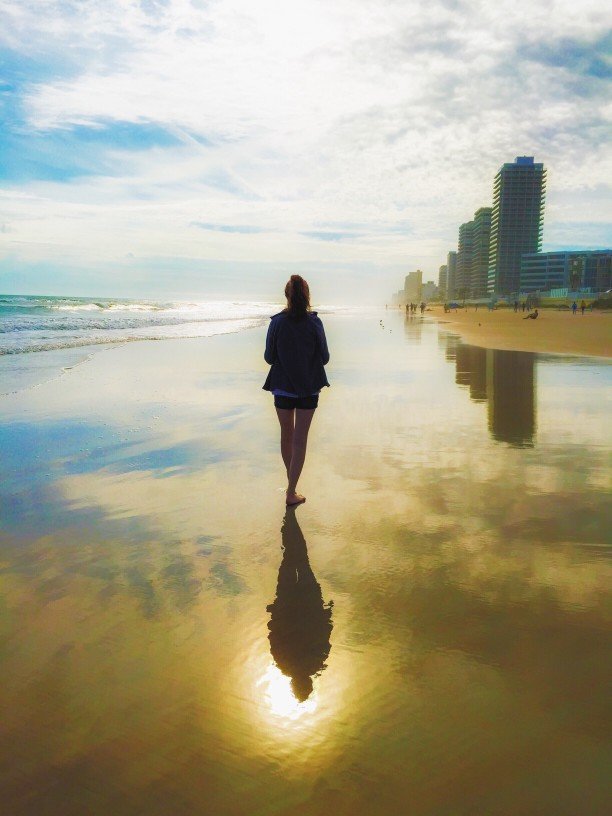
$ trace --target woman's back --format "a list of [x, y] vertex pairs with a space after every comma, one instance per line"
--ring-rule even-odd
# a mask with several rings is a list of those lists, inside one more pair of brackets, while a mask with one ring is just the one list
[[328, 384], [324, 366], [330, 360], [323, 325], [316, 312], [310, 312], [310, 291], [307, 283], [300, 275], [292, 275], [285, 288], [287, 308], [272, 317], [267, 334], [264, 356], [270, 367], [263, 389], [273, 392], [274, 403], [281, 428], [281, 452], [287, 475], [286, 506], [294, 506], [305, 501], [305, 497], [295, 491], [304, 464], [309, 427], [318, 404], [320, 390]]
[[305, 396], [318, 392], [323, 387], [329, 385], [323, 366], [329, 361], [329, 354], [322, 322], [316, 312], [309, 312], [303, 317], [294, 320], [286, 310], [273, 316], [269, 327], [264, 356], [267, 362], [272, 366], [264, 385], [265, 391], [278, 389]]

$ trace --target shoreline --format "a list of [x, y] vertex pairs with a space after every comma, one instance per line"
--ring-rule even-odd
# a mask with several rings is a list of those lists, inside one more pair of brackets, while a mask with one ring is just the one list
[[523, 321], [524, 315], [520, 312], [516, 315], [512, 309], [497, 310], [490, 312], [484, 307], [477, 309], [464, 309], [445, 314], [442, 307], [436, 305], [429, 314], [432, 319], [460, 336], [464, 342], [476, 346], [506, 350], [594, 357], [608, 359], [612, 358], [612, 320], [606, 311], [572, 315], [570, 311], [540, 310], [538, 320]]
[[228, 335], [238, 334], [260, 328], [263, 324], [259, 323], [232, 330], [220, 331], [215, 333], [189, 336], [143, 337], [135, 337], [94, 341], [80, 345], [68, 346], [13, 353], [0, 354], [0, 372], [5, 378], [16, 374], [21, 376], [21, 381], [17, 379], [8, 391], [0, 391], [0, 398], [30, 390], [60, 379], [71, 370], [87, 363], [99, 354], [135, 344], [162, 343], [168, 341], [192, 341]]

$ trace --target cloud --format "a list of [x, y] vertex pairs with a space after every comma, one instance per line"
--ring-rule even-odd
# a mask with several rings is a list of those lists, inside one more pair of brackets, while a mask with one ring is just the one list
[[[524, 2], [384, 2], [340, 0], [334, 4], [305, 0], [285, 7], [273, 1], [219, 0], [215, 2], [62, 2], [41, 10], [38, 3], [3, 1], [5, 24], [0, 40], [7, 56], [0, 70], [0, 101], [6, 122], [0, 146], [9, 158], [2, 175], [4, 210], [14, 229], [10, 251], [25, 264], [39, 257], [42, 244], [51, 245], [54, 258], [81, 256], [84, 274], [92, 254], [109, 262], [126, 254], [258, 263], [263, 270], [287, 261], [319, 268], [371, 264], [380, 296], [397, 288], [397, 270], [418, 266], [431, 276], [456, 242], [457, 228], [480, 206], [490, 205], [493, 177], [499, 166], [517, 155], [535, 155], [547, 165], [554, 206], [548, 210], [545, 231], [565, 245], [582, 241], [580, 234], [559, 235], [554, 208], [571, 209], [573, 197], [593, 189], [611, 170], [606, 135], [610, 117], [605, 102], [607, 29], [605, 4], [596, 0], [577, 5], [566, 0], [552, 0], [533, 6]], [[588, 207], [593, 223], [606, 222], [609, 188]], [[194, 224], [209, 238], [194, 247]], [[346, 289], [342, 274], [336, 283], [339, 293]], [[580, 221], [564, 213], [564, 223]]]

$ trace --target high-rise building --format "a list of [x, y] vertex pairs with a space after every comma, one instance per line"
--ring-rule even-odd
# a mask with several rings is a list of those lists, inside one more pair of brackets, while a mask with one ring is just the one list
[[410, 273], [405, 277], [404, 295], [405, 297], [405, 302], [412, 302], [417, 303], [422, 300], [422, 270], [417, 270]]
[[446, 298], [447, 292], [447, 272], [448, 268], [447, 265], [442, 265], [439, 267], [438, 286], [439, 297], [443, 300]]
[[474, 214], [474, 219], [461, 225], [459, 232], [457, 260], [454, 293], [456, 298], [479, 298], [486, 297], [489, 260], [489, 252], [492, 208], [482, 207]]
[[453, 300], [456, 296], [456, 276], [457, 256], [457, 252], [453, 251], [449, 251], [447, 257], [447, 295], [446, 293], [447, 300]]
[[566, 289], [570, 291], [589, 290], [594, 293], [606, 291], [612, 287], [612, 250], [569, 251], [523, 254], [521, 261], [520, 290], [524, 293], [549, 291], [553, 289]]
[[457, 298], [467, 298], [470, 294], [470, 285], [473, 244], [474, 221], [469, 221], [461, 225], [459, 229], [458, 248], [456, 269], [455, 290], [455, 294]]
[[541, 251], [546, 179], [546, 171], [543, 164], [534, 162], [533, 156], [516, 157], [515, 163], [505, 163], [497, 173], [494, 184], [487, 289], [490, 294], [511, 295], [519, 292], [521, 256], [526, 253], [535, 253]]
[[423, 284], [422, 289], [422, 300], [426, 302], [432, 299], [437, 296], [438, 292], [438, 288], [434, 281], [428, 281]]
[[469, 293], [471, 298], [484, 298], [487, 294], [487, 289], [492, 208], [488, 207], [482, 207], [476, 211], [473, 221], [472, 240], [472, 251]]

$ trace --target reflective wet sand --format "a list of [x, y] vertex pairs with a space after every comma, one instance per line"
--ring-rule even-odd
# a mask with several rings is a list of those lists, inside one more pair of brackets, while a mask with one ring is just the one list
[[609, 796], [610, 567], [610, 365], [598, 361], [469, 348], [431, 322], [385, 314], [370, 318], [328, 318], [332, 388], [322, 394], [302, 483], [307, 504], [286, 513], [275, 415], [264, 392], [261, 331], [195, 341], [135, 345], [103, 352], [57, 381], [0, 399], [0, 661], [0, 799], [7, 814], [513, 814], [604, 814]]

